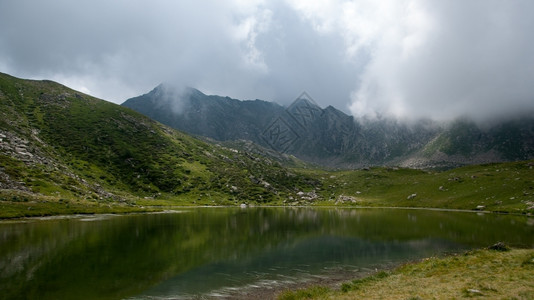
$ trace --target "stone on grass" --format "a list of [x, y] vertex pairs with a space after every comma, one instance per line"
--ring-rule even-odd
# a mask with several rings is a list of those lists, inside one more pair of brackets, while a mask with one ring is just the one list
[[509, 251], [510, 249], [511, 248], [502, 242], [499, 242], [493, 245], [488, 247], [489, 250], [502, 251]]

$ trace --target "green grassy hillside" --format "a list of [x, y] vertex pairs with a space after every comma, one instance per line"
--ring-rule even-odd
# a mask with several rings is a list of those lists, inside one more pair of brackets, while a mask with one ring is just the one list
[[296, 193], [301, 189], [311, 189], [316, 182], [304, 176], [292, 173], [277, 162], [248, 153], [206, 143], [157, 123], [127, 108], [91, 97], [53, 82], [22, 80], [0, 73], [0, 200], [2, 216], [25, 216], [64, 213], [119, 211], [141, 209], [146, 205], [177, 204], [235, 204], [245, 202], [268, 204]]
[[306, 173], [320, 179], [323, 185], [320, 193], [322, 198], [327, 200], [325, 204], [331, 203], [341, 205], [368, 206], [415, 207], [478, 210], [499, 212], [534, 213], [534, 161], [529, 161], [467, 166], [445, 171], [432, 171], [397, 168], [371, 168], [367, 170], [331, 172], [310, 171]]
[[120, 212], [159, 209], [174, 205], [236, 205], [244, 203], [267, 205], [328, 205], [416, 207], [501, 211], [529, 214], [534, 213], [534, 162], [519, 162], [471, 166], [445, 171], [430, 171], [384, 167], [353, 171], [326, 171], [312, 168], [291, 157], [265, 151], [244, 143], [215, 144], [197, 139], [163, 125], [127, 108], [94, 98], [50, 81], [22, 80], [0, 73], [0, 218], [12, 217], [83, 213]]

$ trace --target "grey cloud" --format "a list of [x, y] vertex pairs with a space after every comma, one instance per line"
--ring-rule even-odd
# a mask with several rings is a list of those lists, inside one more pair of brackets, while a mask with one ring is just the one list
[[209, 2], [210, 10], [195, 2], [155, 1], [66, 1], [52, 0], [48, 1], [3, 1], [0, 11], [0, 39], [2, 46], [0, 53], [6, 59], [2, 62], [11, 71], [22, 76], [37, 77], [50, 76], [68, 81], [83, 81], [91, 85], [90, 90], [109, 100], [120, 102], [126, 98], [121, 91], [125, 89], [139, 94], [153, 87], [181, 70], [184, 80], [198, 78], [203, 72], [213, 72], [214, 64], [224, 68], [224, 62], [231, 63], [234, 44], [228, 40], [227, 9], [216, 1]]
[[[530, 33], [534, 27], [534, 2], [527, 0], [501, 1], [497, 0], [441, 1], [400, 0], [386, 1], [335, 1], [322, 4], [333, 8], [302, 10], [310, 2], [272, 1], [201, 1], [142, 0], [91, 1], [47, 0], [39, 1], [0, 1], [0, 71], [22, 77], [52, 79], [117, 103], [147, 92], [162, 82], [171, 82], [179, 86], [192, 86], [206, 93], [245, 99], [262, 99], [288, 104], [303, 91], [307, 92], [323, 107], [331, 105], [356, 115], [377, 114], [391, 114], [403, 117], [429, 117], [445, 119], [463, 115], [484, 119], [534, 108], [534, 43]], [[352, 14], [342, 15], [352, 6]], [[415, 18], [408, 14], [414, 6]]]
[[[241, 12], [227, 2], [213, 1], [204, 2], [190, 1], [70, 1], [50, 0], [46, 1], [4, 1], [0, 13], [0, 57], [0, 66], [6, 66], [6, 71], [18, 76], [34, 78], [48, 78], [86, 89], [97, 96], [116, 102], [144, 93], [162, 82], [175, 82], [179, 85], [190, 85], [205, 92], [245, 99], [258, 98], [288, 104], [303, 91], [308, 91], [322, 106], [333, 105], [346, 110], [362, 66], [350, 61], [344, 61], [342, 40], [336, 35], [320, 36], [288, 6], [281, 2], [255, 5], [250, 11]], [[245, 37], [236, 36], [237, 27], [250, 17], [257, 23]], [[248, 64], [245, 59], [253, 47], [257, 53], [260, 66]]]
[[380, 46], [389, 51], [379, 52], [374, 58], [363, 77], [362, 88], [357, 91], [353, 112], [357, 114], [359, 108], [364, 107], [380, 112], [407, 117], [414, 116], [420, 117], [427, 116], [439, 119], [450, 119], [461, 115], [480, 120], [503, 117], [534, 109], [534, 42], [531, 30], [534, 26], [534, 2], [530, 1], [435, 1], [427, 2], [424, 8], [432, 22], [428, 34], [419, 46], [412, 49], [408, 57], [403, 57], [396, 41], [387, 41]]

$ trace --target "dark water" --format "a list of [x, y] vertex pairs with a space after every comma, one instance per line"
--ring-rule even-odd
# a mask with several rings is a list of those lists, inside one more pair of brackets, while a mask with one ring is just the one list
[[525, 217], [461, 212], [391, 209], [235, 208], [197, 208], [183, 210], [176, 213], [99, 217], [87, 217], [0, 223], [0, 299], [170, 299], [226, 296], [247, 289], [280, 287], [291, 283], [347, 276], [401, 262], [473, 248], [485, 247], [499, 241], [518, 247], [534, 247], [534, 219]]

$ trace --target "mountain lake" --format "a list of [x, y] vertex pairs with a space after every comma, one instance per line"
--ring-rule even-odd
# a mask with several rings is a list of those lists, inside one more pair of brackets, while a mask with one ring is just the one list
[[486, 247], [500, 241], [514, 247], [534, 247], [534, 217], [468, 212], [432, 210], [360, 208], [285, 208], [248, 207], [244, 208], [181, 208], [175, 211], [163, 213], [122, 215], [88, 215], [31, 219], [0, 222], [0, 299], [224, 299], [271, 298], [278, 292], [314, 284], [337, 285], [379, 270], [427, 257], [458, 253], [471, 249]]

